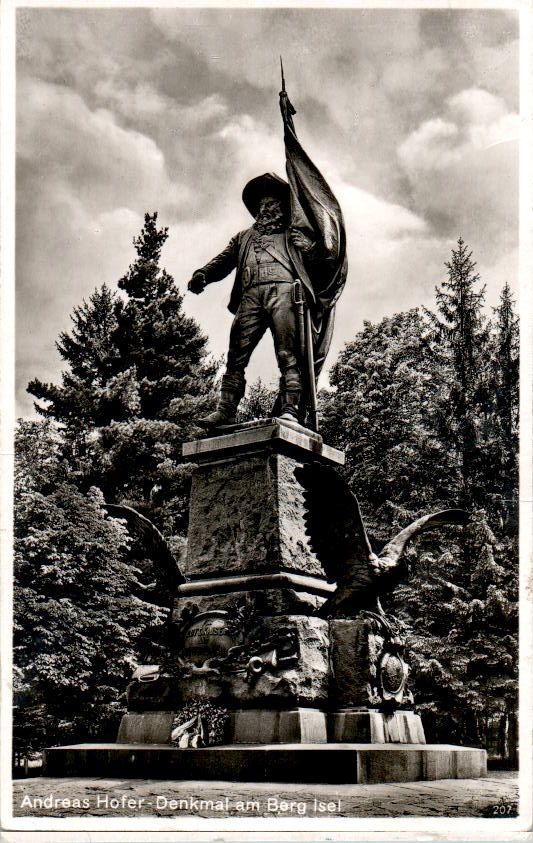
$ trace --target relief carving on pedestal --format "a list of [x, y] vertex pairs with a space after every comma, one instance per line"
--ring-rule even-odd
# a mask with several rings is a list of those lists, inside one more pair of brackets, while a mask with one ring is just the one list
[[406, 654], [405, 628], [403, 623], [394, 616], [365, 611], [361, 613], [360, 618], [367, 622], [368, 634], [369, 682], [367, 684], [369, 703], [383, 709], [394, 709], [404, 704], [413, 704], [413, 697], [407, 686], [409, 668], [404, 658]]
[[183, 678], [205, 674], [220, 678], [229, 674], [243, 673], [250, 684], [266, 671], [274, 673], [294, 666], [299, 660], [298, 635], [290, 628], [281, 628], [273, 632], [269, 631], [251, 604], [245, 601], [227, 610], [215, 610], [204, 612], [195, 612], [189, 609], [185, 610], [181, 625], [177, 630], [179, 647], [178, 653], [173, 660], [173, 669]]

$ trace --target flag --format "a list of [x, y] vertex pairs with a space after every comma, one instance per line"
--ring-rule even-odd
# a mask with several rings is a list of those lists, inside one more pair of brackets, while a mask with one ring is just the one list
[[329, 349], [333, 331], [335, 305], [345, 285], [347, 272], [346, 236], [343, 216], [339, 203], [321, 173], [310, 159], [297, 138], [292, 117], [296, 112], [287, 96], [283, 79], [283, 89], [280, 94], [280, 107], [283, 120], [287, 175], [290, 187], [291, 226], [316, 242], [316, 249], [308, 256], [289, 244], [290, 255], [306, 291], [306, 298], [313, 322], [313, 344], [316, 378], [320, 372]]

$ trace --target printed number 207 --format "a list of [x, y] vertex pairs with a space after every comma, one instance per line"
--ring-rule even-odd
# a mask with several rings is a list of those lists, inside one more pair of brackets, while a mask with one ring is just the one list
[[508, 815], [512, 812], [514, 813], [516, 807], [511, 804], [500, 804], [492, 806], [493, 816], [501, 816]]

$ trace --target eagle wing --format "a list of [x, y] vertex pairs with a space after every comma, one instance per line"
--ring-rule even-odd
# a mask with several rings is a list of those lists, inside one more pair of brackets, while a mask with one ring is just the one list
[[296, 478], [304, 490], [304, 499], [306, 507], [306, 529], [312, 549], [316, 554], [324, 569], [329, 580], [335, 582], [349, 582], [354, 591], [359, 587], [367, 587], [371, 581], [370, 562], [372, 551], [362, 519], [357, 499], [342, 476], [332, 468], [316, 463], [303, 465], [295, 470]]
[[125, 520], [132, 535], [141, 539], [150, 557], [156, 564], [160, 565], [173, 589], [186, 581], [166, 540], [153, 522], [133, 508], [125, 505], [107, 504], [103, 507], [111, 517]]
[[404, 529], [385, 545], [379, 555], [377, 566], [380, 570], [376, 570], [377, 575], [388, 568], [395, 567], [404, 551], [407, 543], [419, 533], [445, 525], [464, 525], [468, 520], [470, 516], [467, 511], [460, 509], [448, 509], [421, 517]]

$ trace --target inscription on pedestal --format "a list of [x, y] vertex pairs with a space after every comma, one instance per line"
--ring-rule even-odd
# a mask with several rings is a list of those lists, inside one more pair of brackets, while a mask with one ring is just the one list
[[230, 648], [243, 644], [243, 634], [232, 625], [230, 615], [226, 610], [213, 610], [196, 616], [185, 628], [182, 633], [182, 657], [195, 665], [201, 665], [213, 657], [226, 657]]

